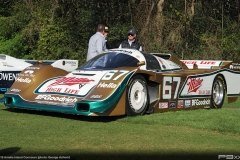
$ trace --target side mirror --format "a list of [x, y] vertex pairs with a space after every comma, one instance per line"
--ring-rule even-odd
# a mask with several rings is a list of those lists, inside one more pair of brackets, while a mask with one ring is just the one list
[[137, 65], [138, 67], [144, 65], [145, 65], [145, 61], [140, 61], [142, 62], [138, 62]]

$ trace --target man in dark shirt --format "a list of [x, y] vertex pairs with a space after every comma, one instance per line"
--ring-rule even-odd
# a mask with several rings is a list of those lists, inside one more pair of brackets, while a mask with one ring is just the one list
[[129, 48], [136, 49], [140, 51], [142, 51], [142, 47], [140, 43], [136, 40], [136, 31], [134, 29], [130, 29], [128, 32], [128, 39], [121, 42], [120, 46], [118, 47], [121, 48]]

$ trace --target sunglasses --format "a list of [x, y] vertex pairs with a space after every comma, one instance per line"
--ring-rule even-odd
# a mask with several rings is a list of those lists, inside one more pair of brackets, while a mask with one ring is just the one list
[[132, 34], [128, 34], [128, 36], [135, 36]]

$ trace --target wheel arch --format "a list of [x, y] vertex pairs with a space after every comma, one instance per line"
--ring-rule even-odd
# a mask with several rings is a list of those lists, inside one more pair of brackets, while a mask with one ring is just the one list
[[225, 91], [227, 94], [227, 85], [225, 77], [223, 74], [217, 74], [216, 78], [217, 76], [221, 76], [222, 77], [225, 84]]

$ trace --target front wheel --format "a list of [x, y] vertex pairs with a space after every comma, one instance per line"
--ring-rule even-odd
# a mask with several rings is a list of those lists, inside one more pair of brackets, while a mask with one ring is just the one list
[[131, 79], [129, 84], [127, 88], [127, 98], [126, 111], [128, 116], [130, 116], [143, 115], [145, 112], [147, 108], [148, 104], [148, 91], [146, 81], [143, 76], [139, 75], [136, 75]]
[[213, 83], [212, 89], [211, 102], [211, 108], [221, 108], [223, 104], [225, 96], [226, 87], [225, 82], [222, 76], [220, 75], [219, 75], [215, 77]]

